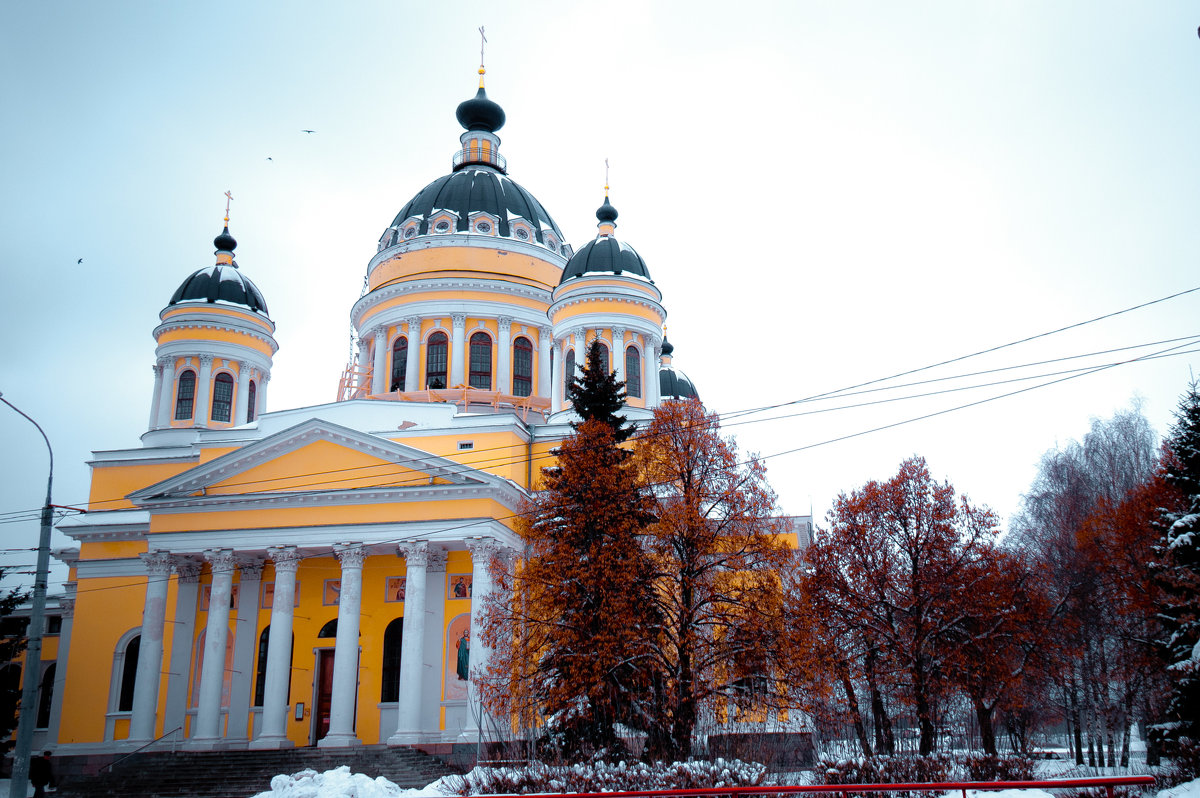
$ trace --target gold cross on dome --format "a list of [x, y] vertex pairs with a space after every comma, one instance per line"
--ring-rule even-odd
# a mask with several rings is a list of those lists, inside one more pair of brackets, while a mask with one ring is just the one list
[[231, 190], [224, 193], [227, 199], [225, 215], [224, 221], [228, 224], [229, 218], [230, 202], [233, 200]]

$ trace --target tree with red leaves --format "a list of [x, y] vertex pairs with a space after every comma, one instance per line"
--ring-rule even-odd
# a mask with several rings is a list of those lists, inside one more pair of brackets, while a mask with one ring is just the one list
[[973, 593], [979, 589], [994, 551], [997, 518], [989, 509], [973, 507], [965, 498], [957, 499], [952, 484], [934, 482], [923, 458], [913, 457], [903, 462], [897, 474], [886, 482], [871, 482], [860, 489], [838, 497], [828, 517], [829, 528], [817, 536], [807, 554], [811, 569], [811, 589], [825, 606], [842, 606], [838, 623], [855, 631], [863, 653], [873, 658], [876, 671], [890, 671], [915, 712], [919, 728], [919, 753], [927, 756], [934, 748], [934, 707], [951, 691], [950, 668], [961, 654], [955, 638], [968, 618]]

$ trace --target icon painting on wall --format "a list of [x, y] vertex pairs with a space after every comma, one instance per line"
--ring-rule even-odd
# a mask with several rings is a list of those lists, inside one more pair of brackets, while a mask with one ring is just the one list
[[466, 599], [471, 597], [472, 593], [472, 583], [473, 579], [472, 574], [449, 574], [447, 577], [447, 599]]
[[340, 579], [325, 579], [323, 585], [323, 591], [322, 596], [324, 605], [338, 605], [340, 597]]
[[466, 700], [470, 661], [470, 613], [463, 613], [452, 619], [446, 631], [444, 666], [444, 700]]
[[386, 581], [385, 592], [385, 600], [389, 602], [401, 602], [405, 601], [406, 582], [406, 577], [388, 577]]

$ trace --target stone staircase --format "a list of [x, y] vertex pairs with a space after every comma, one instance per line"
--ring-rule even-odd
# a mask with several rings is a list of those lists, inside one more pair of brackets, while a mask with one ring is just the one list
[[110, 770], [96, 775], [60, 775], [57, 796], [63, 798], [246, 798], [270, 789], [270, 780], [274, 775], [295, 773], [310, 768], [321, 773], [347, 764], [353, 773], [362, 773], [371, 777], [382, 776], [403, 788], [422, 787], [444, 776], [461, 772], [439, 759], [417, 750], [379, 745], [336, 749], [302, 748], [266, 751], [172, 752], [146, 752], [129, 757]]

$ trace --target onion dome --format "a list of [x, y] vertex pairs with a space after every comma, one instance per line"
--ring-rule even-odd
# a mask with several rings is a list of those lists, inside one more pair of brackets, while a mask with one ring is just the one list
[[472, 131], [484, 131], [493, 133], [504, 126], [506, 119], [505, 113], [500, 105], [489, 99], [482, 84], [474, 98], [461, 102], [456, 111], [456, 118], [465, 130]]
[[267, 305], [261, 292], [253, 282], [241, 273], [232, 256], [237, 244], [226, 226], [222, 233], [213, 240], [217, 250], [217, 263], [213, 266], [198, 270], [185, 279], [168, 302], [168, 306], [189, 302], [224, 303], [243, 306], [255, 312], [268, 315]]
[[[556, 242], [563, 242], [563, 235], [544, 207], [531, 193], [507, 176], [493, 169], [468, 167], [439, 178], [425, 187], [402, 208], [391, 225], [399, 230], [412, 221], [418, 223], [412, 235], [451, 232], [469, 232], [472, 216], [482, 212], [496, 218], [497, 234], [503, 237], [515, 237], [509, 222], [519, 218], [529, 225], [530, 231], [520, 230], [521, 234], [530, 235], [539, 243], [546, 243], [545, 234], [552, 234]], [[450, 211], [458, 218], [452, 230], [430, 230], [430, 219], [439, 211]], [[404, 228], [403, 237], [410, 237], [408, 230]]]
[[565, 267], [560, 282], [560, 286], [571, 279], [589, 275], [611, 274], [637, 277], [653, 283], [645, 262], [632, 246], [618, 240], [613, 233], [618, 212], [606, 196], [603, 205], [596, 211], [599, 233], [596, 238], [579, 249], [570, 259]]
[[664, 339], [661, 349], [662, 363], [659, 372], [660, 399], [664, 401], [673, 400], [699, 399], [698, 392], [693, 382], [682, 372], [678, 370], [672, 365], [671, 358], [674, 348], [670, 342]]

